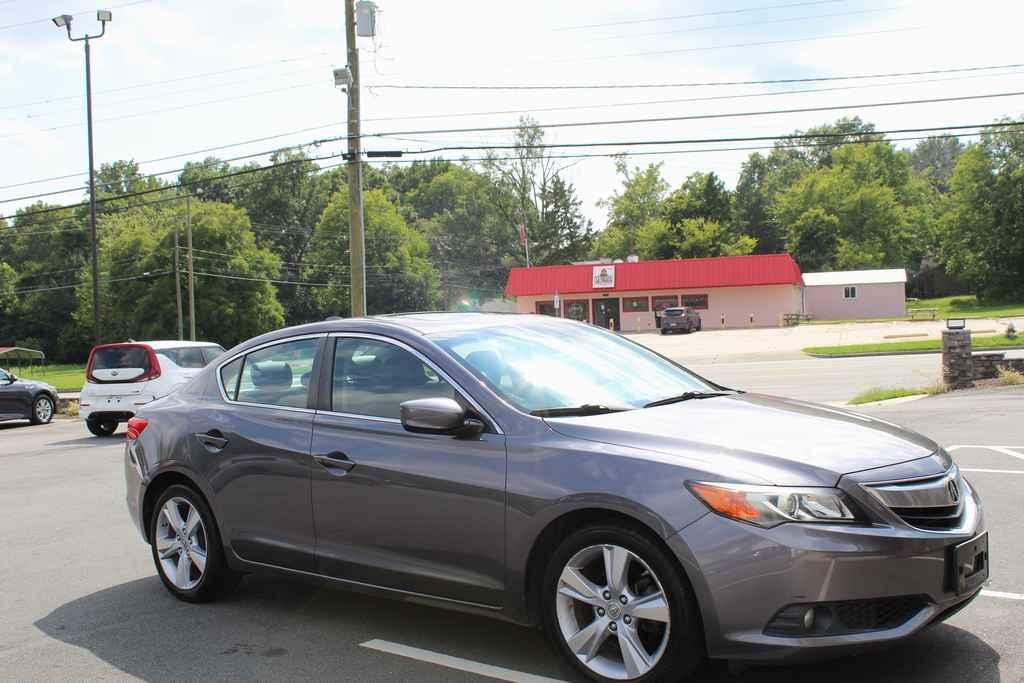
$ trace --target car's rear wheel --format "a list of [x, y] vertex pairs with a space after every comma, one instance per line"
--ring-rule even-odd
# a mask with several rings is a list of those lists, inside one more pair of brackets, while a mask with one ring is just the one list
[[234, 588], [242, 577], [227, 566], [218, 531], [212, 513], [201, 496], [189, 486], [173, 485], [163, 493], [155, 506], [150, 523], [150, 535], [153, 559], [160, 577], [166, 588], [179, 599], [190, 602], [210, 601]]
[[555, 551], [546, 572], [542, 599], [544, 630], [560, 653], [583, 674], [596, 681], [643, 681], [680, 680], [694, 671], [703, 659], [703, 638], [691, 593], [678, 568], [664, 550], [641, 533], [627, 526], [608, 524], [584, 528], [568, 536]]
[[55, 409], [55, 404], [52, 398], [44, 395], [36, 398], [33, 403], [30, 421], [36, 425], [49, 423], [52, 419]]
[[88, 429], [94, 436], [107, 437], [112, 435], [116, 432], [118, 424], [116, 420], [102, 419], [87, 419], [86, 424]]

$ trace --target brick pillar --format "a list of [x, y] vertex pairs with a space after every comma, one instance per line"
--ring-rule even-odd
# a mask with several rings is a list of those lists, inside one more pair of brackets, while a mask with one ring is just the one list
[[970, 388], [974, 386], [973, 363], [970, 330], [942, 330], [942, 358], [943, 382], [952, 389]]

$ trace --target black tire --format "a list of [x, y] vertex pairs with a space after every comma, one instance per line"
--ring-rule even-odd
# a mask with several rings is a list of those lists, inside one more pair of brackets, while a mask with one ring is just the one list
[[[40, 395], [33, 401], [30, 420], [33, 425], [38, 425], [45, 424], [50, 422], [56, 410], [56, 405], [54, 400], [48, 395]], [[41, 412], [45, 417], [39, 418]], [[48, 406], [48, 411], [45, 407]]]
[[685, 680], [703, 663], [705, 656], [703, 629], [693, 592], [678, 566], [664, 549], [645, 534], [630, 526], [617, 522], [600, 523], [577, 530], [565, 538], [554, 551], [545, 570], [540, 601], [542, 625], [549, 642], [560, 655], [585, 677], [602, 683], [620, 679], [607, 678], [587, 668], [569, 648], [561, 632], [556, 611], [556, 593], [561, 572], [568, 562], [577, 552], [595, 545], [611, 544], [623, 547], [638, 556], [656, 575], [669, 602], [671, 622], [667, 647], [658, 663], [643, 676], [627, 680], [644, 683]]
[[665, 335], [666, 334], [666, 330], [662, 329], [660, 329], [659, 332], [661, 335]]
[[[159, 498], [148, 523], [151, 552], [157, 573], [164, 585], [171, 594], [183, 601], [196, 603], [209, 602], [229, 593], [238, 585], [243, 576], [228, 567], [214, 516], [202, 496], [189, 486], [181, 485], [172, 485]], [[205, 569], [196, 585], [188, 589], [182, 589], [177, 586], [164, 574], [158, 554], [156, 541], [161, 510], [171, 498], [185, 499], [199, 514], [205, 534], [206, 548], [206, 558]]]
[[89, 431], [94, 435], [100, 437], [107, 437], [111, 436], [116, 432], [118, 424], [116, 420], [88, 419], [86, 425]]
[[697, 331], [701, 331], [702, 329], [702, 320], [698, 320], [697, 327]]

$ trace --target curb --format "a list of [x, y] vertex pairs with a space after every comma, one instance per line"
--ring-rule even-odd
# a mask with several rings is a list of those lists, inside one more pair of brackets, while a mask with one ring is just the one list
[[878, 401], [856, 404], [845, 403], [845, 406], [852, 409], [857, 409], [865, 407], [870, 407], [896, 404], [914, 401], [926, 398], [932, 395], [925, 393], [890, 398]]
[[[941, 348], [934, 350], [917, 350], [874, 352], [831, 354], [814, 353], [802, 351], [804, 355], [816, 358], [827, 358], [825, 359], [860, 357], [888, 356], [911, 355], [934, 354], [942, 354]], [[1014, 346], [986, 347], [973, 350], [973, 353], [979, 353], [1003, 351], [1024, 350], [1024, 346], [1020, 345]]]

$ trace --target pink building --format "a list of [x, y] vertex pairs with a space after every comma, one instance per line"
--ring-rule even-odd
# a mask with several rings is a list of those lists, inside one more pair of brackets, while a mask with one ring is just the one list
[[699, 311], [704, 329], [781, 326], [783, 314], [802, 312], [802, 279], [799, 267], [788, 253], [714, 258], [665, 260], [599, 264], [579, 264], [511, 269], [505, 295], [515, 297], [518, 311], [562, 316], [628, 332], [657, 329], [660, 311], [673, 306], [689, 306]]
[[905, 269], [887, 269], [881, 270], [846, 271], [807, 273], [803, 274], [805, 311], [816, 320], [847, 320], [873, 318], [902, 317], [906, 315], [905, 299], [906, 273]]

